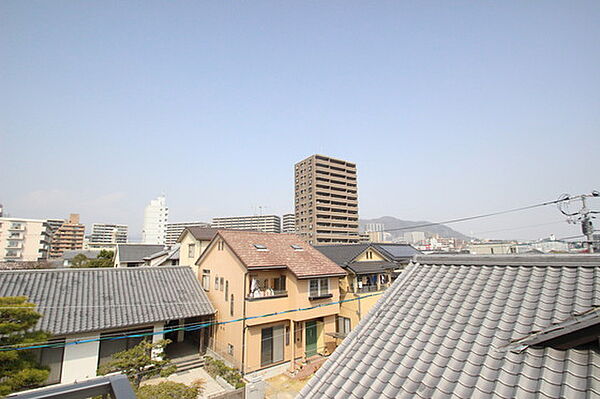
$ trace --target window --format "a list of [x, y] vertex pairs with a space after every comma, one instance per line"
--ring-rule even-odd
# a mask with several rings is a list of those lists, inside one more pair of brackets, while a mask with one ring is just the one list
[[215, 290], [219, 290], [219, 280], [218, 276], [215, 276], [214, 288]]
[[350, 318], [343, 317], [341, 316], [337, 316], [336, 325], [336, 332], [340, 334], [346, 335], [350, 333], [351, 329], [351, 322]]
[[225, 283], [224, 300], [227, 301], [228, 297], [229, 288], [229, 284], [227, 280]]
[[188, 247], [188, 257], [193, 258], [195, 257], [195, 244], [189, 244]]
[[222, 291], [224, 290], [224, 279], [222, 276], [220, 279], [219, 289]]
[[369, 251], [366, 252], [366, 259], [373, 259], [373, 252], [369, 250]]
[[253, 244], [255, 248], [259, 251], [268, 251], [268, 249], [265, 245], [259, 244]]
[[235, 295], [231, 294], [230, 301], [230, 316], [234, 316], [234, 296]]
[[202, 286], [206, 292], [210, 290], [210, 270], [203, 269], [202, 272]]
[[227, 351], [229, 355], [233, 356], [234, 352], [234, 348], [233, 345], [229, 344], [228, 343], [228, 347]]
[[275, 292], [281, 291], [285, 291], [286, 289], [286, 280], [285, 276], [280, 276], [280, 277], [273, 279], [273, 288]]
[[301, 246], [297, 245], [291, 245], [292, 248], [296, 251], [301, 251], [304, 249]]
[[271, 364], [283, 361], [284, 353], [284, 326], [277, 326], [275, 327], [263, 328], [261, 331], [261, 366], [265, 366]]
[[321, 278], [319, 279], [311, 279], [309, 282], [309, 296], [312, 298], [316, 298], [320, 297], [331, 296], [329, 293], [329, 279], [325, 278]]
[[222, 240], [219, 240], [217, 244], [217, 249], [220, 251], [224, 249], [224, 244]]

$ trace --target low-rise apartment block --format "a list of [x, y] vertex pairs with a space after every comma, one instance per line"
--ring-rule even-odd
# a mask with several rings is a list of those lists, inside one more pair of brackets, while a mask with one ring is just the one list
[[279, 216], [273, 215], [249, 216], [225, 217], [221, 217], [213, 218], [212, 221], [211, 227], [215, 228], [224, 229], [249, 230], [271, 233], [281, 233], [281, 220]]
[[295, 223], [295, 214], [284, 214], [282, 217], [282, 233], [288, 233], [292, 234], [296, 232]]
[[0, 218], [0, 261], [35, 261], [47, 259], [50, 248], [51, 232], [50, 228], [46, 220], [42, 220], [15, 218]]
[[60, 258], [65, 251], [80, 250], [83, 248], [83, 243], [85, 230], [85, 226], [79, 223], [80, 219], [79, 214], [70, 214], [69, 219], [64, 222], [61, 226], [57, 228], [52, 235], [50, 252], [49, 257], [52, 258]]
[[93, 246], [97, 244], [123, 244], [127, 243], [128, 235], [128, 225], [114, 224], [94, 223], [92, 226], [92, 230], [89, 239], [89, 244]]
[[[198, 276], [211, 302], [216, 309], [217, 322], [242, 321], [223, 324], [215, 329], [210, 349], [246, 374], [280, 365], [294, 369], [297, 360], [309, 358], [318, 354], [331, 354], [335, 347], [336, 316], [339, 312], [339, 279], [346, 274], [344, 270], [297, 236], [290, 234], [274, 234], [254, 232], [219, 230], [198, 261]], [[300, 311], [283, 312], [295, 309], [304, 309]]]

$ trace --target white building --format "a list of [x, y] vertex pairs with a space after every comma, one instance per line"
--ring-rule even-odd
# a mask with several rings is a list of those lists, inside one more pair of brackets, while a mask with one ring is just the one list
[[404, 240], [405, 241], [410, 244], [414, 244], [425, 241], [425, 233], [421, 231], [412, 231], [408, 232], [404, 232]]
[[92, 226], [92, 230], [91, 235], [89, 239], [89, 244], [116, 244], [127, 243], [128, 229], [128, 225], [112, 224], [94, 223]]
[[282, 217], [282, 233], [294, 233], [296, 232], [295, 223], [295, 214], [284, 214]]
[[35, 261], [47, 259], [50, 246], [51, 234], [51, 230], [46, 220], [25, 219], [15, 218], [0, 218], [0, 261]]
[[165, 196], [161, 195], [157, 199], [151, 200], [149, 204], [146, 207], [144, 213], [144, 221], [142, 233], [142, 242], [148, 244], [160, 244], [164, 245], [166, 242], [166, 227], [168, 219], [168, 209]]
[[174, 245], [181, 234], [185, 228], [192, 227], [202, 227], [200, 228], [210, 227], [210, 223], [200, 222], [183, 222], [179, 223], [168, 223], [166, 226], [166, 245], [170, 246]]
[[212, 218], [212, 227], [215, 228], [233, 229], [244, 230], [251, 230], [272, 233], [281, 233], [281, 220], [279, 216], [273, 215], [266, 215], [262, 216], [249, 216], [227, 217]]

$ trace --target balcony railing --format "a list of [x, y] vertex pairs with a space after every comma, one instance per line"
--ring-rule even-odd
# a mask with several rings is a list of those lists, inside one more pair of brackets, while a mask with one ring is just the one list
[[25, 230], [25, 226], [21, 224], [18, 225], [14, 224], [10, 226], [8, 230], [17, 231], [23, 231]]
[[274, 298], [287, 297], [288, 295], [287, 290], [278, 290], [268, 289], [266, 290], [256, 290], [252, 293], [246, 296], [246, 299], [251, 301]]
[[368, 293], [373, 292], [382, 291], [388, 288], [390, 284], [380, 284], [379, 286], [375, 285], [364, 285], [360, 288], [356, 287], [356, 288], [351, 286], [349, 291], [356, 293]]

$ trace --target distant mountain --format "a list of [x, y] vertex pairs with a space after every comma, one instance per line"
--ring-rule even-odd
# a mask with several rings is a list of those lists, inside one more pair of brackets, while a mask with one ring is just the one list
[[394, 239], [399, 238], [403, 238], [405, 232], [416, 231], [424, 232], [428, 235], [436, 234], [442, 237], [449, 238], [454, 238], [466, 240], [471, 238], [451, 228], [444, 225], [437, 225], [425, 227], [417, 227], [411, 229], [412, 226], [416, 226], [431, 223], [427, 221], [412, 221], [402, 220], [389, 216], [386, 216], [374, 219], [359, 219], [360, 230], [363, 231], [366, 224], [371, 223], [380, 223], [384, 225], [384, 229], [387, 230], [401, 229], [403, 230], [390, 231], [390, 233]]

